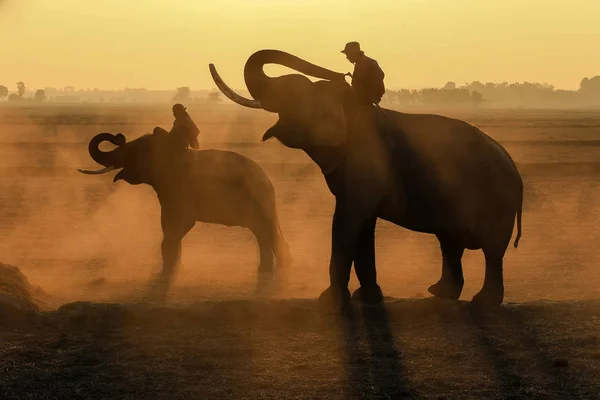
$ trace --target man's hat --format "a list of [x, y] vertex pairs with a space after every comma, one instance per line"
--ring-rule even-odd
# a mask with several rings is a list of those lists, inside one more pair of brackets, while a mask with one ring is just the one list
[[176, 104], [174, 104], [172, 108], [173, 112], [177, 111], [176, 110], [180, 111], [184, 111], [187, 109], [182, 104], [178, 103]]
[[347, 54], [361, 54], [365, 53], [360, 49], [360, 44], [357, 42], [348, 42], [345, 46], [344, 50], [341, 51], [342, 53]]

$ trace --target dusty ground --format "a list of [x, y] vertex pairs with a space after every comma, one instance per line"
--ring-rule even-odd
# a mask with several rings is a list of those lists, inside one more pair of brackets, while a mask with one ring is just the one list
[[467, 303], [424, 300], [395, 300], [384, 306], [357, 310], [355, 317], [343, 320], [333, 315], [320, 313], [315, 300], [232, 301], [210, 301], [187, 305], [160, 307], [137, 305], [72, 303], [56, 311], [32, 317], [0, 332], [0, 397], [4, 399], [48, 398], [139, 399], [398, 399], [406, 398], [459, 399], [596, 399], [600, 392], [599, 301], [576, 302], [511, 304], [484, 315], [473, 313]]
[[[600, 111], [511, 111], [443, 112], [476, 123], [506, 146], [518, 163], [525, 182], [523, 237], [518, 249], [510, 248], [505, 259], [506, 305], [492, 314], [475, 315], [465, 302], [451, 303], [428, 300], [425, 289], [439, 277], [441, 260], [435, 239], [380, 221], [377, 233], [378, 274], [385, 294], [399, 299], [346, 323], [318, 312], [314, 299], [327, 284], [330, 225], [333, 201], [319, 172], [305, 155], [275, 142], [259, 143], [263, 131], [275, 121], [271, 114], [226, 106], [189, 108], [199, 127], [204, 147], [225, 148], [245, 154], [260, 163], [275, 184], [282, 227], [296, 263], [281, 275], [277, 301], [252, 301], [259, 252], [250, 233], [239, 228], [199, 224], [184, 240], [183, 263], [168, 306], [136, 305], [147, 279], [158, 270], [160, 234], [157, 201], [151, 188], [112, 182], [112, 176], [84, 176], [74, 169], [96, 167], [87, 154], [87, 141], [98, 132], [122, 132], [131, 139], [158, 126], [170, 127], [169, 107], [71, 106], [18, 109], [0, 106], [0, 260], [18, 266], [34, 287], [39, 285], [47, 294], [36, 313], [8, 319], [0, 330], [0, 398], [29, 398], [398, 398], [398, 393], [424, 398], [597, 398], [600, 391], [598, 318], [599, 236]], [[478, 252], [468, 252], [464, 259], [466, 285], [461, 299], [468, 300], [482, 287], [484, 257]], [[82, 300], [115, 304], [66, 304]]]

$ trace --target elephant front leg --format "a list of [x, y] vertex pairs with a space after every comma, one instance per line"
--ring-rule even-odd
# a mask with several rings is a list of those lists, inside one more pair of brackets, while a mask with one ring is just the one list
[[329, 271], [330, 279], [330, 286], [320, 295], [319, 300], [322, 304], [326, 303], [333, 306], [344, 308], [349, 304], [351, 299], [348, 287], [352, 263], [354, 259], [356, 245], [363, 219], [359, 218], [357, 213], [351, 213], [338, 201], [335, 209], [332, 226], [332, 241], [330, 265]]
[[161, 251], [163, 263], [161, 274], [161, 280], [164, 281], [168, 286], [172, 282], [175, 271], [181, 260], [182, 239], [177, 237], [168, 237], [163, 239], [161, 246]]
[[154, 282], [151, 289], [151, 297], [161, 301], [165, 299], [171, 284], [173, 280], [176, 269], [180, 262], [182, 247], [182, 239], [194, 225], [195, 221], [185, 215], [178, 213], [167, 213], [163, 211], [161, 218], [163, 233], [163, 240], [161, 246], [162, 264], [162, 268], [161, 272]]
[[357, 243], [356, 254], [354, 260], [354, 265], [357, 277], [360, 283], [360, 287], [352, 295], [353, 300], [369, 304], [380, 303], [383, 299], [383, 295], [381, 289], [377, 283], [376, 267], [375, 262], [375, 231], [377, 218], [370, 218], [364, 225], [360, 231]]
[[152, 284], [150, 296], [153, 300], [164, 301], [166, 298], [168, 291], [173, 280], [176, 268], [180, 261], [181, 257], [181, 239], [177, 239], [176, 237], [165, 237], [162, 242], [161, 246], [162, 264], [162, 270]]

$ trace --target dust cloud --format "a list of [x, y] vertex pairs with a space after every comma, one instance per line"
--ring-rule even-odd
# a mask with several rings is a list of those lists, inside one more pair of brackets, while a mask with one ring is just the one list
[[[89, 139], [99, 132], [124, 133], [129, 141], [159, 126], [170, 130], [172, 118], [169, 106], [66, 106], [0, 107], [0, 262], [18, 266], [32, 283], [51, 295], [56, 305], [79, 300], [104, 301], [126, 301], [138, 299], [150, 278], [160, 270], [160, 207], [153, 189], [145, 185], [132, 186], [124, 182], [112, 183], [113, 173], [97, 176], [81, 175], [75, 168], [97, 169], [86, 149]], [[597, 286], [600, 233], [597, 228], [600, 216], [596, 200], [599, 193], [598, 169], [593, 160], [600, 160], [600, 147], [591, 139], [598, 134], [600, 114], [562, 114], [549, 129], [542, 116], [494, 111], [492, 115], [456, 115], [480, 126], [506, 146], [519, 165], [525, 184], [523, 237], [518, 249], [510, 247], [504, 260], [506, 301], [581, 299], [600, 296]], [[274, 297], [314, 298], [327, 286], [331, 223], [334, 201], [319, 170], [304, 153], [284, 147], [275, 140], [260, 142], [263, 132], [276, 120], [273, 114], [226, 105], [194, 105], [187, 108], [200, 130], [200, 148], [219, 148], [239, 152], [260, 164], [275, 186], [280, 223], [295, 262], [277, 276], [281, 283]], [[171, 291], [171, 301], [191, 301], [208, 298], [231, 298], [252, 297], [257, 278], [258, 248], [252, 233], [241, 228], [199, 223], [183, 240], [182, 263]], [[375, 236], [379, 279], [385, 294], [394, 297], [427, 297], [426, 288], [437, 280], [441, 271], [441, 256], [435, 236], [414, 233], [380, 220]], [[484, 271], [483, 257], [480, 251], [466, 253], [463, 262], [466, 282], [462, 298], [467, 300], [481, 288]], [[574, 143], [561, 142], [555, 136], [543, 134], [551, 129], [567, 131]], [[350, 286], [358, 287], [354, 275]]]

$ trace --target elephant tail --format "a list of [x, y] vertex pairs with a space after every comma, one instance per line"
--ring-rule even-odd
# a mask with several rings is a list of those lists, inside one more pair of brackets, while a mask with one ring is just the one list
[[514, 247], [517, 248], [518, 246], [519, 241], [521, 237], [521, 233], [522, 229], [521, 230], [522, 218], [522, 197], [521, 200], [519, 207], [516, 214], [517, 222], [517, 235], [514, 243]]

